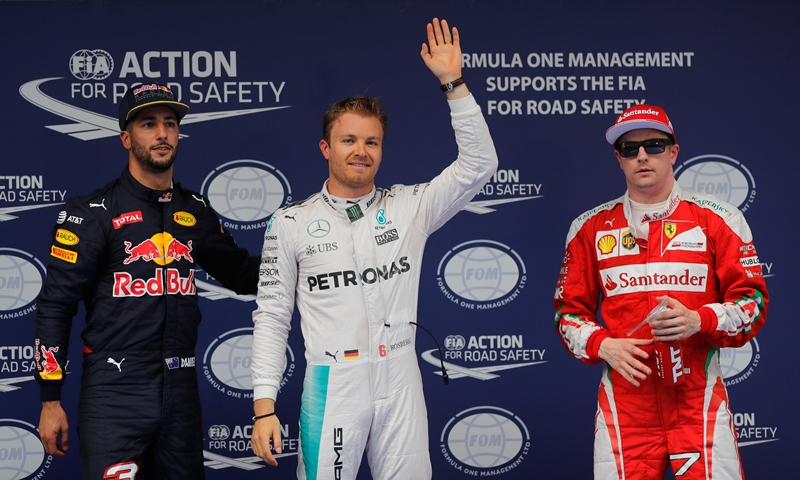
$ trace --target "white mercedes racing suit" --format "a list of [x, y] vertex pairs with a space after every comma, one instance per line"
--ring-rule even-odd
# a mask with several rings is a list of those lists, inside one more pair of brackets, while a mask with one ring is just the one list
[[300, 417], [300, 453], [297, 474], [300, 479], [355, 479], [365, 446], [373, 479], [425, 479], [431, 477], [426, 412], [415, 349], [416, 317], [420, 271], [424, 246], [428, 236], [461, 210], [497, 170], [497, 156], [480, 108], [471, 96], [449, 102], [459, 152], [458, 159], [428, 184], [376, 189], [356, 203], [337, 203], [328, 193], [326, 188], [306, 200], [276, 211], [268, 224], [263, 250], [255, 323], [252, 358], [254, 398], [276, 398], [285, 367], [285, 351], [295, 301], [300, 314], [307, 363]]

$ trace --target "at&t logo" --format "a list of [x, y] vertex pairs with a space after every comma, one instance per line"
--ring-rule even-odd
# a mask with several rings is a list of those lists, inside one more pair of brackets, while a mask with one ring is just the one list
[[511, 248], [501, 243], [489, 240], [475, 240], [457, 245], [443, 256], [437, 269], [437, 280], [440, 291], [452, 302], [469, 309], [490, 309], [504, 305], [514, 300], [525, 286], [526, 278], [526, 269], [521, 257]]
[[492, 406], [479, 406], [462, 411], [456, 415], [445, 425], [440, 438], [440, 450], [445, 460], [454, 468], [464, 473], [474, 476], [492, 476], [507, 473], [520, 465], [530, 450], [530, 435], [527, 427], [521, 419], [510, 411]]
[[754, 201], [756, 194], [755, 181], [750, 171], [737, 160], [723, 155], [710, 154], [695, 157], [683, 163], [675, 169], [675, 177], [680, 186], [702, 193], [712, 195], [735, 206], [744, 213]]
[[269, 219], [274, 211], [292, 202], [291, 188], [287, 179], [279, 170], [269, 164], [254, 160], [245, 159], [228, 162], [213, 170], [205, 179], [201, 187], [201, 193], [209, 198], [213, 207], [223, 218], [223, 227], [233, 230], [243, 230], [262, 229], [266, 227]]
[[51, 466], [52, 456], [46, 454], [37, 433], [36, 427], [28, 423], [17, 419], [3, 418], [0, 422], [0, 479], [7, 480], [19, 480], [31, 478], [43, 478]]
[[[219, 336], [208, 346], [203, 357], [203, 374], [212, 387], [229, 397], [253, 399], [252, 374], [251, 368], [252, 352], [253, 328], [241, 328], [229, 331]], [[280, 386], [283, 387], [289, 380], [295, 371], [295, 359], [292, 349], [287, 345], [286, 369]]]
[[26, 252], [11, 248], [0, 248], [0, 320], [16, 318], [32, 312], [36, 310], [35, 300], [42, 287], [45, 276], [45, 267], [38, 259]]

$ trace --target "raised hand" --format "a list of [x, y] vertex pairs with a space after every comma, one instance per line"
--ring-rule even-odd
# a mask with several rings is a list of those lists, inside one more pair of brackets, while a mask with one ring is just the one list
[[434, 18], [432, 22], [427, 24], [427, 31], [428, 43], [423, 43], [420, 53], [426, 65], [439, 80], [443, 84], [455, 80], [462, 75], [462, 55], [458, 30], [454, 27], [450, 29], [446, 20], [440, 22], [438, 18]]

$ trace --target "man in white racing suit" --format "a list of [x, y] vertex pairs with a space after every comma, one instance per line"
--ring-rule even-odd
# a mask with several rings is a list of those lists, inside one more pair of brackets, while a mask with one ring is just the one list
[[387, 116], [375, 98], [359, 96], [339, 101], [326, 113], [320, 147], [329, 165], [330, 175], [321, 192], [276, 212], [268, 224], [263, 247], [252, 354], [255, 422], [252, 435], [254, 453], [272, 465], [278, 465], [269, 447], [272, 440], [276, 454], [281, 452], [280, 424], [275, 413], [275, 402], [285, 367], [285, 352], [295, 301], [300, 312], [307, 364], [300, 416], [300, 451], [297, 474], [300, 479], [355, 479], [365, 448], [372, 476], [377, 479], [430, 479], [432, 474], [428, 446], [427, 417], [415, 350], [416, 316], [420, 270], [426, 238], [461, 210], [489, 179], [497, 169], [496, 152], [481, 111], [461, 78], [461, 50], [457, 30], [436, 19], [427, 25], [428, 44], [423, 44], [421, 54], [428, 68], [437, 76], [448, 99], [459, 152], [457, 160], [429, 183], [410, 186], [395, 185], [388, 189], [375, 188], [374, 179], [380, 164]]

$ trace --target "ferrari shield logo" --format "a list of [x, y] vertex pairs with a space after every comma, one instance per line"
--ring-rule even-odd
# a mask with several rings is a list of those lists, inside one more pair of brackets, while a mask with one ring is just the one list
[[667, 237], [667, 238], [671, 239], [675, 236], [677, 229], [676, 224], [674, 223], [668, 222], [664, 224], [664, 232]]

